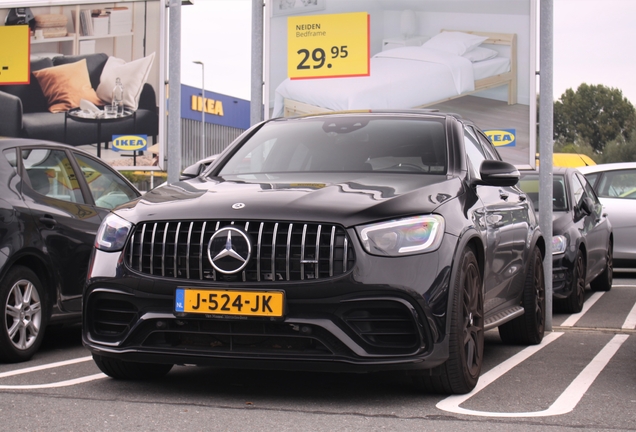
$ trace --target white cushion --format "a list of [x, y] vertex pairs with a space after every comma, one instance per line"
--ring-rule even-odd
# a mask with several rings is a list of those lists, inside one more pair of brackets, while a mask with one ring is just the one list
[[422, 46], [428, 48], [432, 48], [448, 52], [460, 56], [474, 49], [489, 37], [479, 36], [461, 32], [450, 32], [444, 31], [434, 36], [423, 44]]
[[477, 47], [472, 50], [462, 55], [466, 58], [472, 62], [478, 62], [494, 58], [498, 55], [497, 51], [487, 48], [481, 47]]
[[124, 89], [124, 104], [128, 109], [137, 110], [142, 89], [149, 75], [152, 64], [154, 59], [155, 53], [149, 54], [149, 56], [126, 63], [125, 60], [113, 57], [109, 57], [102, 72], [99, 85], [96, 91], [99, 98], [106, 103], [112, 103], [112, 93], [117, 77], [121, 79]]

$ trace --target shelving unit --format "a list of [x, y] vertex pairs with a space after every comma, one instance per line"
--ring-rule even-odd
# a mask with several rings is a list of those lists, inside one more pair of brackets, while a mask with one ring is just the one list
[[[95, 52], [105, 52], [109, 54], [129, 61], [133, 59], [133, 54], [131, 46], [135, 35], [135, 10], [133, 3], [105, 3], [95, 4], [91, 3], [62, 6], [43, 6], [30, 8], [35, 17], [40, 14], [64, 14], [67, 18], [67, 25], [68, 35], [64, 37], [37, 39], [31, 36], [31, 55], [57, 53], [67, 55], [75, 55], [80, 54], [80, 41], [95, 40]], [[117, 6], [124, 6], [131, 9], [132, 19], [132, 31], [124, 33], [102, 35], [80, 36], [79, 19], [80, 11], [84, 9], [102, 9]], [[0, 9], [0, 22], [4, 22], [9, 9]]]

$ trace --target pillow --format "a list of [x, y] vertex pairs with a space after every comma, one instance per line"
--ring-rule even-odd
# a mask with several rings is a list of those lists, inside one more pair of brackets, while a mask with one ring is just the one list
[[482, 47], [478, 47], [464, 54], [463, 57], [466, 58], [472, 62], [478, 62], [494, 58], [498, 55], [497, 51], [487, 48]]
[[462, 55], [474, 49], [483, 42], [489, 38], [485, 36], [479, 36], [461, 32], [450, 32], [444, 31], [434, 36], [423, 44], [422, 46], [428, 48], [432, 48], [444, 51], [461, 56]]
[[81, 99], [86, 99], [96, 104], [103, 105], [91, 85], [88, 72], [86, 60], [84, 59], [77, 62], [47, 68], [32, 72], [36, 78], [48, 103], [48, 110], [53, 113], [62, 112], [78, 107]]
[[124, 104], [128, 109], [137, 110], [140, 97], [143, 87], [148, 77], [154, 59], [155, 53], [149, 54], [149, 56], [126, 63], [124, 60], [110, 56], [105, 65], [100, 78], [100, 82], [97, 88], [97, 96], [106, 103], [112, 103], [112, 93], [117, 77], [121, 79], [124, 89]]

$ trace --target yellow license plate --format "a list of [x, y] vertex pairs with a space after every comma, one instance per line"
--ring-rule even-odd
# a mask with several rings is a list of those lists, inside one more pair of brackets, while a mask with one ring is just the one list
[[177, 288], [175, 299], [175, 312], [226, 315], [256, 316], [271, 317], [282, 317], [284, 312], [284, 293], [280, 291], [245, 291], [223, 290], [193, 289]]

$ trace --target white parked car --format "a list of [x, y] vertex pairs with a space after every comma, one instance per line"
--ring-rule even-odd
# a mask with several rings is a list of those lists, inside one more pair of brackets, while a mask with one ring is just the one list
[[636, 219], [633, 215], [636, 215], [636, 162], [627, 162], [625, 163], [616, 163], [579, 167], [578, 170], [583, 173], [595, 190], [611, 222], [614, 232], [614, 267], [619, 269], [636, 269]]

